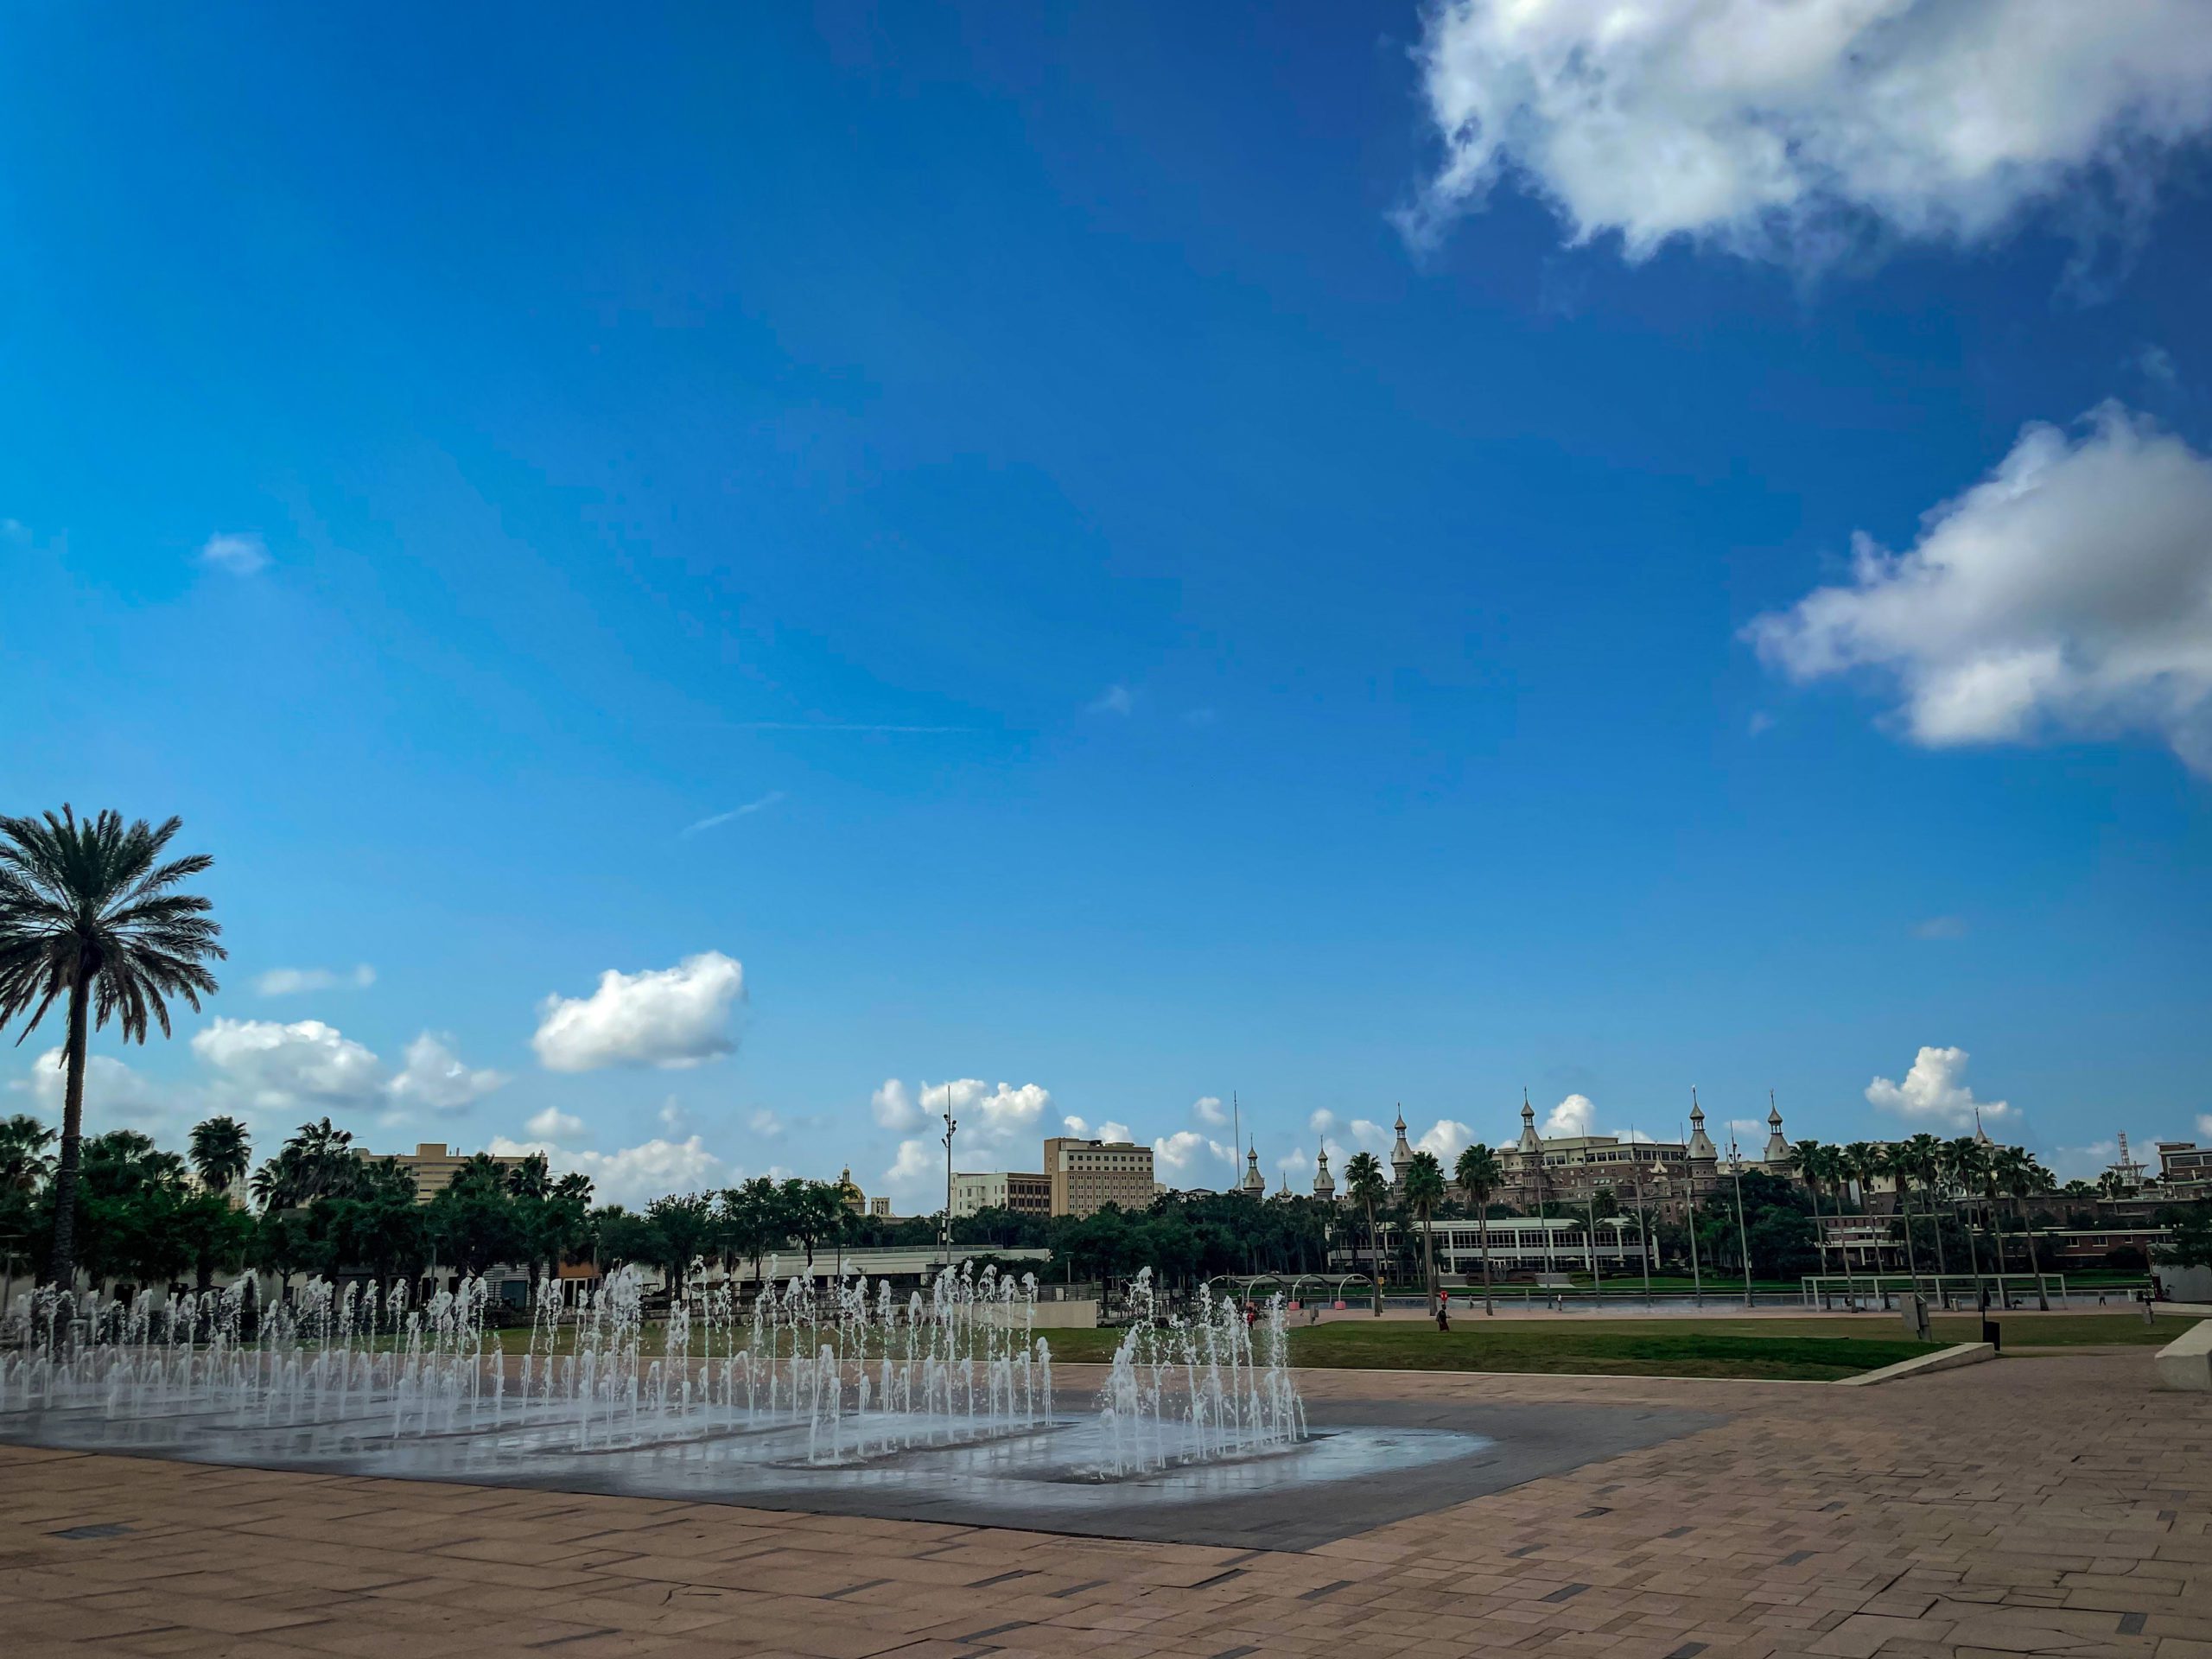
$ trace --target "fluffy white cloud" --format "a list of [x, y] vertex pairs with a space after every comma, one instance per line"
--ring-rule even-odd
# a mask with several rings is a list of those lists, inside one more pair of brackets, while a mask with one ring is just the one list
[[1127, 1142], [1131, 1141], [1132, 1132], [1128, 1125], [1109, 1120], [1102, 1122], [1099, 1127], [1097, 1138], [1106, 1142]]
[[708, 1150], [696, 1135], [679, 1142], [657, 1138], [610, 1154], [563, 1147], [550, 1137], [526, 1141], [496, 1136], [487, 1149], [496, 1156], [520, 1156], [543, 1153], [555, 1175], [580, 1172], [593, 1180], [595, 1202], [639, 1209], [661, 1196], [714, 1191], [731, 1184], [740, 1173]]
[[1459, 1153], [1472, 1142], [1475, 1135], [1468, 1124], [1450, 1119], [1440, 1119], [1414, 1143], [1416, 1150], [1428, 1152], [1437, 1158], [1448, 1174]]
[[1231, 1114], [1217, 1096], [1206, 1096], [1195, 1100], [1192, 1108], [1192, 1116], [1201, 1123], [1217, 1128], [1231, 1122]]
[[728, 1028], [732, 1009], [745, 995], [741, 964], [716, 950], [688, 957], [674, 968], [628, 974], [608, 969], [588, 998], [548, 997], [541, 1006], [541, 1021], [532, 1040], [542, 1064], [550, 1071], [582, 1071], [617, 1065], [674, 1067], [695, 1066], [728, 1052], [734, 1046]]
[[887, 1080], [874, 1091], [871, 1099], [872, 1111], [876, 1122], [886, 1128], [902, 1133], [918, 1128], [929, 1116], [914, 1100], [901, 1080], [892, 1078]]
[[747, 1121], [749, 1129], [753, 1135], [765, 1138], [779, 1138], [784, 1133], [785, 1124], [773, 1110], [763, 1108], [752, 1112]]
[[2202, 1141], [2212, 1141], [2212, 1114], [2199, 1115], [2196, 1121], [2196, 1134]]
[[200, 550], [199, 559], [203, 564], [239, 576], [251, 575], [266, 568], [270, 561], [262, 537], [257, 533], [219, 533], [211, 536]]
[[1522, 180], [1557, 209], [1578, 242], [1617, 231], [1630, 257], [1641, 259], [1672, 236], [1701, 237], [1749, 255], [1821, 260], [1870, 225], [1904, 237], [1974, 239], [1999, 231], [2031, 205], [2064, 194], [2077, 210], [2099, 177], [2114, 179], [2113, 200], [2140, 200], [2146, 158], [2212, 127], [2212, 33], [2198, 0], [1433, 0], [1421, 56], [1425, 102], [1445, 146], [1442, 163], [1403, 223], [1418, 238], [1480, 200], [1502, 174]]
[[287, 1023], [218, 1018], [192, 1038], [191, 1052], [210, 1069], [209, 1100], [225, 1109], [273, 1114], [304, 1109], [325, 1113], [366, 1109], [458, 1111], [507, 1081], [502, 1073], [466, 1065], [453, 1050], [450, 1039], [425, 1032], [407, 1046], [403, 1070], [390, 1077], [377, 1053], [322, 1021], [309, 1020]]
[[1594, 1104], [1587, 1096], [1579, 1093], [1572, 1093], [1560, 1101], [1547, 1116], [1539, 1128], [1539, 1135], [1543, 1139], [1586, 1137], [1594, 1133]]
[[906, 1192], [928, 1190], [936, 1183], [938, 1199], [937, 1209], [942, 1211], [942, 1184], [944, 1173], [942, 1149], [935, 1143], [918, 1137], [901, 1141], [892, 1165], [884, 1172], [883, 1179], [887, 1185]]
[[1974, 1124], [1977, 1109], [1985, 1124], [2012, 1116], [2012, 1109], [2005, 1101], [1978, 1101], [1963, 1080], [1970, 1056], [1962, 1048], [1923, 1046], [1902, 1084], [1877, 1076], [1865, 1090], [1865, 1097], [1878, 1109], [1892, 1112], [1919, 1126], [1963, 1129]]
[[404, 1068], [385, 1085], [393, 1105], [403, 1109], [417, 1105], [436, 1111], [454, 1112], [465, 1109], [476, 1100], [502, 1086], [508, 1079], [496, 1069], [467, 1067], [454, 1050], [450, 1035], [423, 1032], [405, 1049]]
[[276, 968], [257, 976], [253, 983], [257, 992], [263, 996], [278, 996], [309, 991], [368, 988], [376, 982], [375, 969], [365, 963], [346, 971], [318, 968]]
[[549, 1106], [528, 1120], [525, 1129], [533, 1139], [549, 1142], [558, 1142], [579, 1139], [584, 1134], [586, 1126], [581, 1119]]
[[1184, 1129], [1154, 1141], [1155, 1171], [1170, 1185], [1224, 1183], [1232, 1179], [1240, 1164], [1236, 1149], [1194, 1130]]
[[[106, 1126], [153, 1123], [165, 1116], [175, 1105], [188, 1103], [188, 1096], [176, 1096], [120, 1060], [101, 1054], [87, 1054], [83, 1109], [94, 1133]], [[64, 1110], [67, 1084], [62, 1047], [56, 1046], [36, 1057], [26, 1077], [9, 1083], [10, 1090], [29, 1093], [30, 1113], [57, 1127]]]
[[2129, 728], [2156, 732], [2196, 771], [2212, 773], [2212, 461], [2113, 403], [2094, 410], [2074, 436], [2050, 425], [2031, 424], [1988, 478], [1927, 514], [1917, 544], [1900, 556], [1859, 537], [1851, 584], [1817, 589], [1787, 612], [1759, 618], [1746, 632], [1764, 658], [1801, 682], [1866, 668], [1893, 677], [1902, 694], [1904, 723], [1914, 741], [1932, 746], [2024, 741], [2048, 728], [2095, 734]]
[[321, 1021], [308, 1020], [289, 1023], [218, 1018], [191, 1039], [192, 1052], [216, 1072], [220, 1090], [235, 1095], [248, 1109], [282, 1111], [302, 1106], [327, 1109], [364, 1107], [378, 1100], [384, 1083], [382, 1065], [372, 1051]]
[[1087, 712], [1094, 714], [1109, 714], [1126, 716], [1133, 711], [1134, 696], [1128, 686], [1118, 683], [1109, 686], [1087, 706]]

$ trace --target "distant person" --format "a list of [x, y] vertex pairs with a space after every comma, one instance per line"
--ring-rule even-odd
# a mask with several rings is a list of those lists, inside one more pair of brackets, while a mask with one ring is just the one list
[[1436, 1322], [1440, 1333], [1450, 1330], [1448, 1295], [1439, 1296], [1435, 1312]]

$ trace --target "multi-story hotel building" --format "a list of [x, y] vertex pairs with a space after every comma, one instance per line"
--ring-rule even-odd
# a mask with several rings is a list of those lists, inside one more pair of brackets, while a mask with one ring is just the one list
[[1045, 1175], [1048, 1184], [1050, 1213], [1054, 1216], [1087, 1217], [1110, 1203], [1126, 1210], [1141, 1211], [1149, 1207], [1155, 1192], [1154, 1155], [1151, 1147], [1125, 1141], [1108, 1142], [1070, 1137], [1052, 1137], [1044, 1141]]
[[987, 1172], [954, 1175], [953, 1212], [956, 1217], [970, 1217], [985, 1209], [1002, 1209], [1019, 1214], [1048, 1216], [1053, 1213], [1051, 1179], [1040, 1173]]

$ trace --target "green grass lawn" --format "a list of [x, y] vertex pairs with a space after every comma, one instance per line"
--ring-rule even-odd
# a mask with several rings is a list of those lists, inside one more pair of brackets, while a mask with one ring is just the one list
[[[1422, 1323], [1341, 1321], [1291, 1332], [1293, 1364], [1306, 1368], [1419, 1370], [1832, 1380], [1928, 1352], [1930, 1346], [1890, 1335], [1766, 1333], [1764, 1328], [1709, 1328], [1721, 1322], [1684, 1320], [1567, 1323], [1498, 1322], [1484, 1326], [1478, 1315], [1471, 1321], [1456, 1317], [1448, 1333]], [[1048, 1332], [1054, 1357], [1063, 1363], [1109, 1357], [1118, 1332]]]

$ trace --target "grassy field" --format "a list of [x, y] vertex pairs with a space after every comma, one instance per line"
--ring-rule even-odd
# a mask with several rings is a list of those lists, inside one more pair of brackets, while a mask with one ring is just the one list
[[[1421, 1370], [1830, 1380], [1904, 1360], [1930, 1349], [1900, 1337], [1749, 1333], [1743, 1328], [1706, 1328], [1722, 1323], [1684, 1320], [1568, 1323], [1503, 1322], [1480, 1328], [1457, 1319], [1451, 1332], [1440, 1333], [1424, 1323], [1341, 1321], [1291, 1332], [1292, 1363], [1305, 1368]], [[1056, 1360], [1070, 1362], [1109, 1357], [1116, 1332], [1048, 1332]]]

